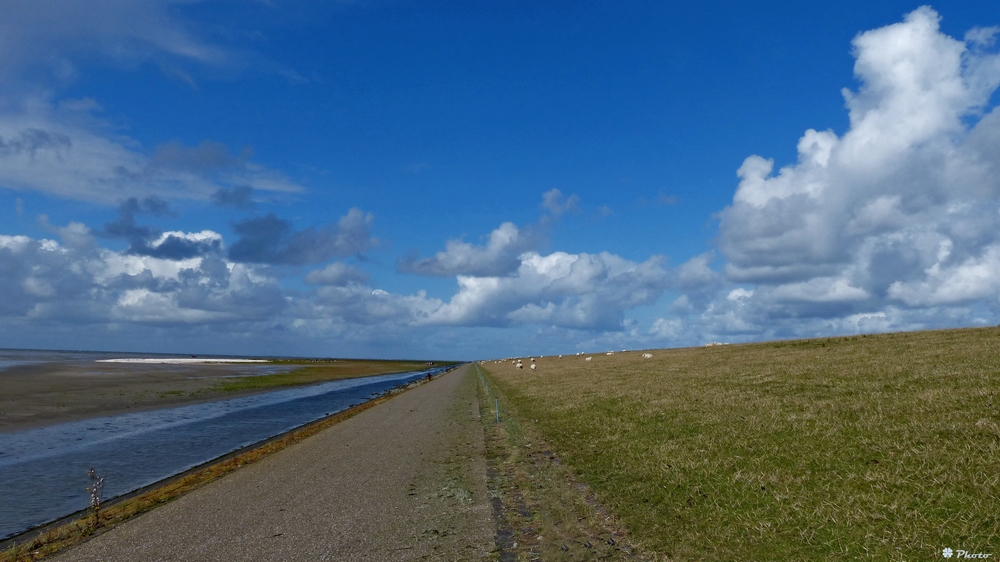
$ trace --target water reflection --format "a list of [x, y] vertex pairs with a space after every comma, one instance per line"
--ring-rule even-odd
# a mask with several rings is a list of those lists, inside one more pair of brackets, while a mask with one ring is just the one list
[[439, 368], [432, 370], [343, 380], [215, 402], [85, 420], [0, 435], [0, 540], [86, 508], [89, 503], [87, 469], [94, 466], [105, 479], [105, 498], [115, 497], [151, 484], [231, 452], [360, 403], [392, 388], [443, 370]]

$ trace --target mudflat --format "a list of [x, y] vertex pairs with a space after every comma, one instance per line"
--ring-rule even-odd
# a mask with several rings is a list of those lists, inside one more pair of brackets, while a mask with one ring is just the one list
[[164, 363], [77, 361], [53, 361], [9, 367], [0, 371], [0, 433], [9, 432], [99, 416], [104, 416], [232, 398], [293, 386], [339, 379], [421, 369], [426, 366], [419, 362], [345, 360], [332, 362], [218, 363]]
[[253, 393], [255, 391], [229, 392], [218, 388], [220, 382], [247, 372], [248, 366], [225, 364], [178, 365], [106, 363], [92, 361], [88, 362], [52, 362], [12, 367], [0, 372], [0, 432], [8, 432], [81, 419], [203, 402]]
[[427, 384], [421, 385], [325, 430], [289, 448], [250, 465], [155, 510], [131, 520], [54, 558], [61, 561], [172, 560], [481, 560], [493, 550], [493, 533], [486, 485], [485, 448], [476, 395], [477, 379], [466, 365]]

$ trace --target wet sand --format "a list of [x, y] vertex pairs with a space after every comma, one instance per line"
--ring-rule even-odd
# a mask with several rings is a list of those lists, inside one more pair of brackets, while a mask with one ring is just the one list
[[[86, 361], [82, 362], [51, 362], [42, 364], [13, 366], [0, 372], [0, 432], [9, 432], [82, 419], [237, 397], [270, 390], [223, 391], [215, 388], [225, 378], [264, 372], [260, 365], [229, 364], [147, 364]], [[267, 365], [266, 369], [296, 369], [299, 365], [281, 366]]]

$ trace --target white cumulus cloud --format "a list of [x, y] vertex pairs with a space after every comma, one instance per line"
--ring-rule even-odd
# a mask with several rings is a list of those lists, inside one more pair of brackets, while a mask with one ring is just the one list
[[798, 142], [798, 161], [774, 171], [774, 161], [755, 155], [748, 157], [737, 172], [740, 179], [732, 204], [721, 212], [719, 244], [726, 278], [742, 288], [718, 287], [710, 303], [692, 298], [677, 306], [691, 326], [709, 333], [796, 334], [803, 335], [863, 327], [925, 327], [949, 324], [974, 309], [995, 309], [1000, 292], [1000, 122], [1000, 113], [988, 104], [1000, 82], [1000, 58], [993, 43], [997, 29], [976, 29], [961, 41], [939, 31], [940, 16], [928, 6], [909, 13], [902, 22], [859, 34], [853, 42], [858, 90], [843, 90], [851, 125], [845, 133], [808, 129]]
[[444, 251], [436, 253], [432, 258], [419, 259], [413, 256], [399, 260], [399, 270], [406, 272], [427, 275], [442, 276], [465, 275], [481, 276], [504, 275], [516, 270], [520, 264], [519, 255], [537, 246], [538, 236], [534, 229], [519, 229], [512, 222], [505, 222], [491, 232], [484, 244], [478, 245], [455, 239], [446, 242]]
[[508, 276], [457, 276], [458, 291], [450, 301], [432, 314], [428, 320], [433, 323], [498, 326], [518, 324], [539, 324], [580, 329], [621, 330], [625, 310], [654, 302], [668, 286], [669, 277], [660, 257], [653, 257], [642, 263], [637, 263], [606, 252], [597, 254], [556, 252], [546, 255], [528, 251], [520, 257], [520, 264], [515, 273]]

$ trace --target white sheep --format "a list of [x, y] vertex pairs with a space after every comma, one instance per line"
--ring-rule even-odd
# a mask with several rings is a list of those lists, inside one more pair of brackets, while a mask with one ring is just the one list
[[651, 358], [654, 356], [650, 353], [643, 353], [642, 356], [642, 358]]
[[532, 363], [530, 366], [531, 370], [534, 371], [536, 370], [536, 364]]
[[592, 361], [592, 357], [587, 357], [586, 356], [585, 361]]

